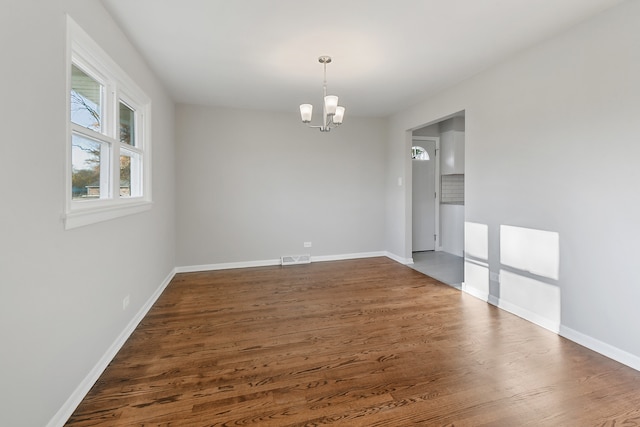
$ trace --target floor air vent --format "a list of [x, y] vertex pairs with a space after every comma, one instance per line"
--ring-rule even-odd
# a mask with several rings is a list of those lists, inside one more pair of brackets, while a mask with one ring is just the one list
[[282, 266], [302, 264], [309, 264], [311, 261], [311, 256], [308, 254], [304, 254], [302, 255], [296, 255], [282, 256], [281, 259], [281, 264]]

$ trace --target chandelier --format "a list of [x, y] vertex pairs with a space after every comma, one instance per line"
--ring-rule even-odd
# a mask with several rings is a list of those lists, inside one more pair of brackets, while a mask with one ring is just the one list
[[313, 106], [310, 104], [300, 104], [300, 110], [301, 118], [303, 123], [309, 124], [308, 126], [312, 128], [317, 128], [322, 132], [329, 132], [332, 128], [342, 124], [345, 111], [344, 107], [338, 105], [338, 96], [332, 95], [327, 95], [326, 70], [326, 65], [332, 61], [331, 57], [327, 56], [321, 56], [317, 59], [323, 64], [324, 70], [323, 93], [324, 100], [323, 105], [323, 117], [321, 125], [310, 125], [312, 116]]

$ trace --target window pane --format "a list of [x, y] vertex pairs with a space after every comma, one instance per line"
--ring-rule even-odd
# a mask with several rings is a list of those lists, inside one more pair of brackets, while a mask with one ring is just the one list
[[120, 136], [120, 142], [135, 146], [135, 112], [124, 103], [120, 102], [119, 105], [119, 116], [120, 124], [119, 128]]
[[71, 88], [71, 121], [76, 124], [100, 132], [102, 128], [102, 85], [74, 65], [72, 65]]
[[138, 197], [142, 196], [141, 162], [141, 158], [139, 154], [123, 150], [123, 151], [120, 157], [120, 197]]
[[98, 198], [104, 194], [101, 190], [101, 178], [100, 174], [101, 170], [100, 165], [102, 158], [102, 147], [103, 143], [86, 138], [76, 134], [72, 134], [72, 199]]
[[422, 147], [418, 146], [413, 146], [411, 151], [412, 155], [412, 159], [417, 160], [430, 160], [429, 155], [427, 151]]

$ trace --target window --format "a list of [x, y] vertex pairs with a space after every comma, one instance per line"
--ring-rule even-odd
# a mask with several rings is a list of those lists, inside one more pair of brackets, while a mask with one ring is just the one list
[[73, 228], [142, 211], [150, 208], [151, 197], [150, 190], [150, 102], [146, 96], [130, 79], [74, 21], [68, 18], [68, 44], [69, 48], [68, 71], [68, 133], [67, 196], [65, 222], [65, 228]]
[[412, 159], [417, 160], [429, 160], [430, 158], [428, 153], [423, 147], [417, 146], [413, 146], [411, 150]]

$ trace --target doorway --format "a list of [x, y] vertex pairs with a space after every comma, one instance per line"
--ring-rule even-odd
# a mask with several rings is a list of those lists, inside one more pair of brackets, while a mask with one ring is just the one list
[[438, 249], [438, 240], [439, 230], [437, 210], [439, 205], [438, 186], [438, 168], [439, 162], [438, 153], [439, 137], [414, 137], [412, 141], [412, 252], [431, 251]]
[[411, 244], [413, 264], [412, 268], [452, 286], [459, 288], [464, 280], [464, 185], [465, 171], [464, 167], [465, 113], [462, 111], [410, 131], [412, 147], [424, 147], [432, 161], [423, 161], [411, 160], [412, 190], [408, 193], [411, 198]]

